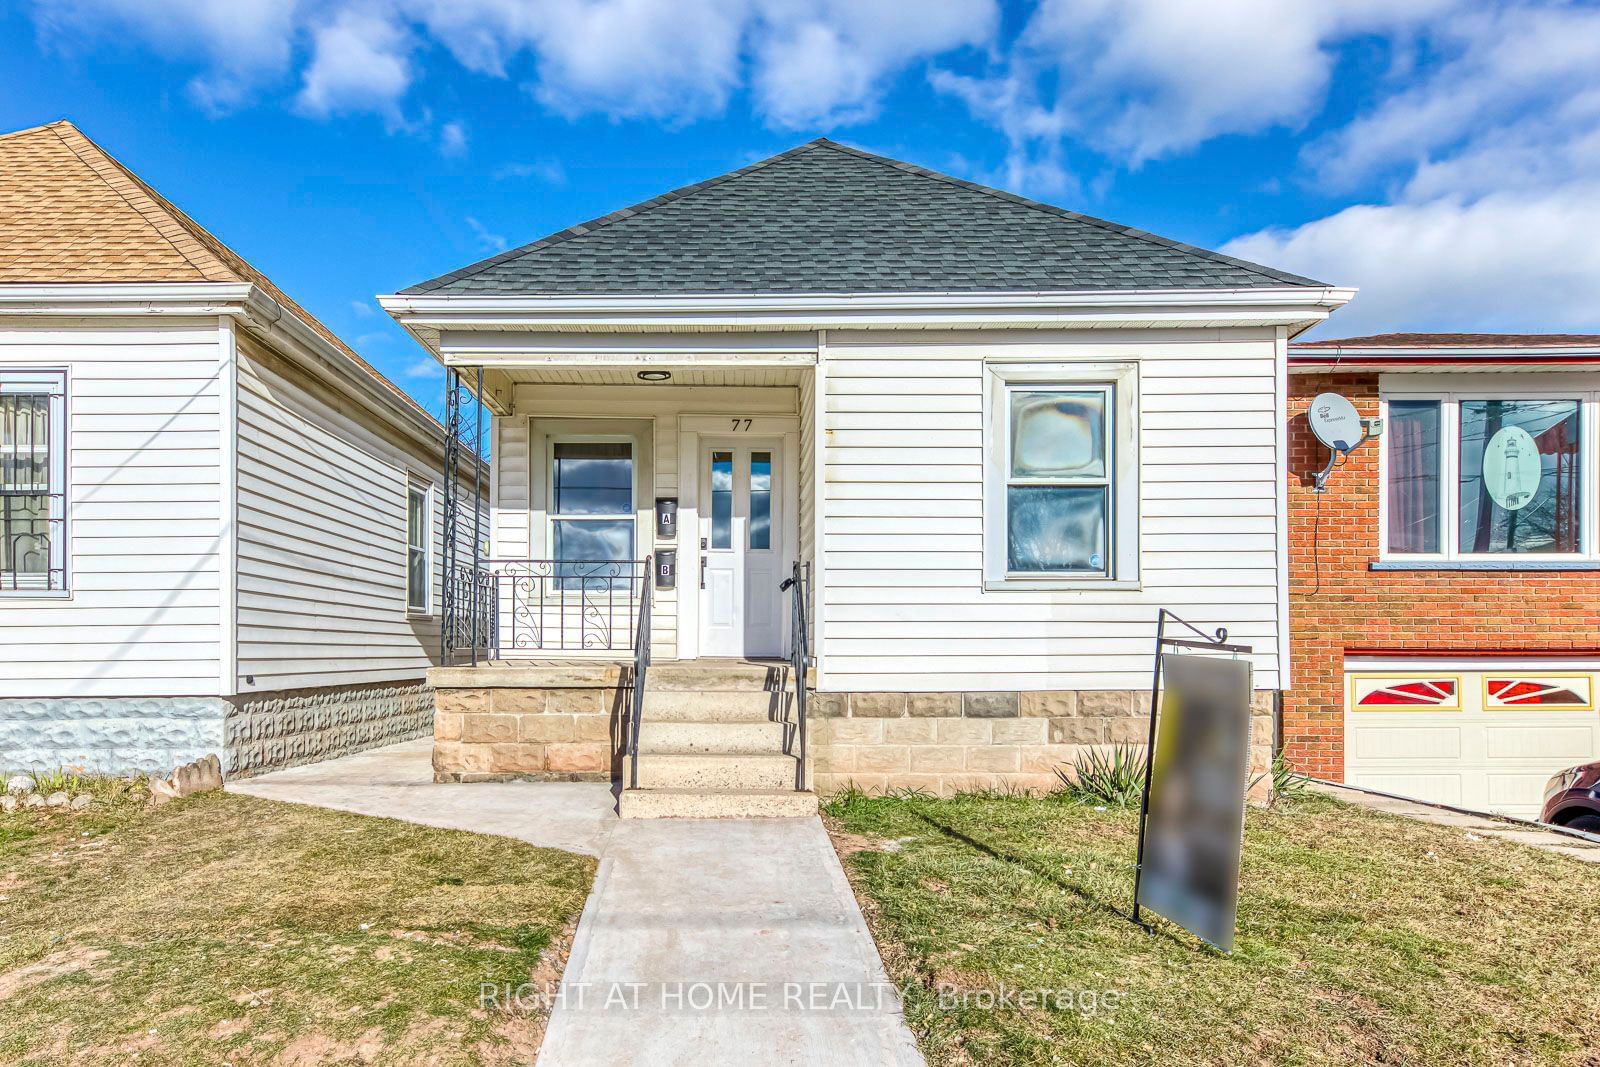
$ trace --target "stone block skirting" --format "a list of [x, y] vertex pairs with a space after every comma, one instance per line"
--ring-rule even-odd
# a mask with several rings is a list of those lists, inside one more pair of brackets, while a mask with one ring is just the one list
[[208, 697], [66, 698], [0, 699], [0, 770], [65, 767], [110, 774], [166, 774], [176, 766], [216, 753], [228, 777], [242, 777], [427, 735], [434, 701], [429, 687], [416, 681], [268, 692], [232, 698]]
[[429, 673], [435, 687], [433, 768], [437, 782], [470, 782], [512, 780], [611, 780], [620, 773], [625, 744], [623, 730], [631, 692], [618, 666], [607, 664], [592, 667], [442, 668]]
[[223, 730], [225, 742], [225, 764], [229, 777], [246, 777], [264, 772], [327, 759], [427, 735], [433, 717], [433, 695], [430, 687], [417, 681], [279, 691], [238, 697], [228, 703]]
[[28, 770], [67, 767], [92, 772], [119, 774], [168, 773], [174, 766], [223, 750], [223, 724], [228, 702], [216, 697], [90, 697], [81, 698], [0, 698], [0, 770]]
[[[1084, 747], [1146, 744], [1149, 724], [1149, 690], [1087, 691], [1057, 691], [952, 693], [812, 693], [809, 744], [815, 786], [824, 795], [851, 786], [868, 791], [909, 788], [945, 795], [964, 790], [996, 788], [1044, 792], [1061, 787], [1057, 769], [1065, 770]], [[1271, 767], [1273, 737], [1273, 692], [1256, 691], [1252, 704], [1252, 775]]]

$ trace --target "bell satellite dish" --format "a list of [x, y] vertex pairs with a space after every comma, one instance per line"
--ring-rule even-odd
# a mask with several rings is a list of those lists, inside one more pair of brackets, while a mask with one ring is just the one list
[[1520, 426], [1505, 426], [1495, 433], [1486, 444], [1482, 466], [1483, 485], [1495, 503], [1507, 511], [1516, 511], [1528, 505], [1537, 493], [1542, 479], [1542, 459], [1533, 436]]
[[1348, 452], [1362, 442], [1364, 435], [1361, 417], [1349, 400], [1336, 393], [1321, 393], [1314, 398], [1308, 412], [1308, 419], [1313, 433], [1324, 445], [1338, 452]]

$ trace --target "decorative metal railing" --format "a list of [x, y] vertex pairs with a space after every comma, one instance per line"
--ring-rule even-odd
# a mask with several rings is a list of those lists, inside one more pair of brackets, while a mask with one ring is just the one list
[[807, 722], [807, 680], [810, 661], [809, 642], [809, 565], [796, 562], [793, 567], [792, 576], [780, 583], [780, 590], [791, 592], [791, 666], [795, 689], [793, 703], [795, 714], [794, 733], [797, 761], [796, 790], [806, 790]]
[[648, 607], [650, 560], [496, 560], [485, 560], [476, 568], [458, 564], [451, 586], [450, 612], [444, 621], [446, 644], [453, 663], [473, 651], [476, 658], [502, 659], [541, 653], [635, 651], [638, 626]]
[[630, 788], [637, 788], [638, 745], [646, 687], [648, 669], [651, 663], [652, 571], [653, 557], [647, 556], [644, 562], [644, 579], [641, 584], [638, 620], [634, 635], [635, 660], [632, 676], [630, 730], [628, 749]]

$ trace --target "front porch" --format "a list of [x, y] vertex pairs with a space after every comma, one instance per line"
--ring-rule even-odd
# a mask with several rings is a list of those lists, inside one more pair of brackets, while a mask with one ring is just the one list
[[464, 783], [515, 779], [618, 782], [620, 813], [624, 818], [801, 815], [815, 812], [805, 748], [805, 702], [797, 689], [794, 663], [775, 660], [706, 659], [645, 664], [593, 658], [491, 660], [472, 666], [439, 667], [429, 673], [437, 701], [433, 758], [434, 781]]

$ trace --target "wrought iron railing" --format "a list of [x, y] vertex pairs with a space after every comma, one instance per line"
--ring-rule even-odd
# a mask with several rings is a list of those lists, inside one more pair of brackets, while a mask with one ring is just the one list
[[645, 695], [648, 669], [651, 663], [651, 643], [652, 557], [647, 556], [644, 562], [644, 580], [641, 586], [640, 602], [634, 638], [635, 659], [632, 677], [630, 731], [628, 748], [630, 788], [637, 788], [638, 743]]
[[791, 668], [795, 687], [793, 703], [795, 713], [794, 732], [797, 761], [796, 790], [806, 790], [807, 726], [807, 682], [810, 659], [809, 611], [809, 565], [795, 562], [791, 577], [780, 583], [780, 590], [791, 592]]
[[541, 653], [635, 651], [638, 626], [648, 599], [649, 560], [498, 560], [485, 560], [476, 568], [463, 564], [456, 567], [444, 625], [447, 655], [452, 663], [467, 658], [505, 659]]

